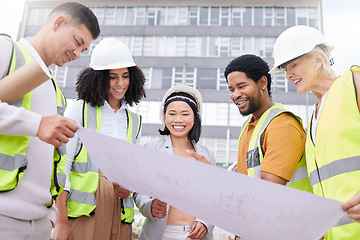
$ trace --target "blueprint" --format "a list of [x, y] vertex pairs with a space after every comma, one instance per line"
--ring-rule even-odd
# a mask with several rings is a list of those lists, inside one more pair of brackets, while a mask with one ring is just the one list
[[189, 159], [156, 151], [142, 146], [128, 143], [124, 141], [97, 133], [92, 130], [79, 127], [77, 134], [88, 150], [91, 158], [111, 182], [117, 182], [123, 187], [135, 192], [146, 194], [165, 202], [179, 209], [247, 240], [289, 239], [294, 240], [317, 240], [341, 219], [345, 214], [341, 209], [340, 202], [316, 196], [312, 194], [237, 173]]

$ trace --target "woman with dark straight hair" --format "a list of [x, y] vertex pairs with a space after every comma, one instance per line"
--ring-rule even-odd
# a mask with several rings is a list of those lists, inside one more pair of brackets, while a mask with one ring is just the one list
[[[163, 152], [180, 156], [209, 164], [215, 164], [215, 156], [204, 146], [198, 144], [201, 132], [201, 123], [202, 97], [197, 89], [180, 84], [169, 89], [166, 93], [161, 104], [160, 117], [164, 125], [164, 129], [159, 131], [161, 135], [165, 135], [165, 137], [149, 145], [150, 148]], [[149, 239], [156, 240], [174, 240], [197, 239], [205, 239], [209, 240], [213, 239], [213, 226], [170, 205], [158, 199], [135, 193], [134, 200], [140, 211], [146, 218], [138, 240], [145, 240]]]

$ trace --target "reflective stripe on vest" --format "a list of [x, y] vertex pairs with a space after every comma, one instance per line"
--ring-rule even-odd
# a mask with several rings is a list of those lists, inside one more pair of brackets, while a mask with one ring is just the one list
[[[353, 75], [353, 71], [360, 71], [360, 67], [354, 66], [349, 69], [333, 83], [328, 92], [322, 110], [318, 116], [318, 122], [316, 132], [316, 139], [311, 138], [313, 115], [309, 123], [305, 150], [308, 170], [310, 174], [310, 179], [315, 194], [321, 196], [343, 202], [350, 200], [359, 190], [360, 182], [360, 117]], [[360, 234], [360, 228], [358, 223], [355, 223], [346, 218], [340, 220], [335, 227], [331, 228], [325, 236], [326, 239], [357, 239]]]
[[[290, 113], [301, 125], [302, 123], [301, 119], [285, 109], [281, 104], [277, 103], [267, 110], [260, 118], [255, 128], [249, 143], [249, 149], [247, 155], [247, 161], [248, 175], [257, 178], [261, 178], [261, 166], [264, 156], [264, 152], [262, 146], [262, 137], [267, 127], [274, 118], [279, 115], [283, 113]], [[291, 180], [285, 185], [290, 187], [305, 191], [312, 192], [307, 172], [305, 159], [304, 155], [300, 160], [294, 173]], [[250, 118], [243, 124], [239, 142], [244, 132], [248, 125]]]
[[[86, 149], [80, 141], [78, 147], [79, 151], [75, 157], [70, 175], [71, 189], [68, 198], [68, 216], [75, 218], [83, 215], [90, 216], [93, 212], [96, 206], [96, 200], [95, 195], [98, 185], [98, 168], [92, 160]], [[100, 131], [101, 123], [101, 107], [93, 107], [88, 103], [84, 101], [83, 110], [83, 126], [86, 128], [94, 129], [98, 132]], [[138, 137], [141, 124], [141, 116], [130, 112], [131, 111], [126, 111], [127, 115], [127, 135], [126, 140], [129, 142], [134, 142]], [[124, 210], [128, 219], [130, 215], [133, 220], [133, 214], [128, 214], [133, 212], [133, 199], [129, 198], [130, 203], [125, 206], [132, 206], [132, 207], [126, 207]], [[125, 204], [127, 201], [124, 201]]]

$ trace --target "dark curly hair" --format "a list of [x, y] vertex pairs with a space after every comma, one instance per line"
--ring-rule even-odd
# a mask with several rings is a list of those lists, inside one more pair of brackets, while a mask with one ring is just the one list
[[[78, 94], [78, 99], [81, 99], [90, 103], [90, 105], [94, 107], [99, 106], [103, 106], [105, 100], [108, 100], [108, 91], [110, 88], [110, 75], [109, 70], [95, 70], [89, 67], [82, 70], [77, 77], [76, 90]], [[137, 104], [142, 99], [140, 98], [146, 97], [145, 88], [144, 90], [145, 77], [141, 69], [138, 66], [128, 67], [130, 79], [129, 87], [125, 94], [124, 98], [127, 103], [132, 107], [134, 103]]]
[[[190, 106], [194, 113], [194, 123], [193, 128], [189, 131], [188, 136], [189, 141], [193, 140], [198, 143], [201, 133], [201, 117], [196, 106], [192, 104], [190, 104], [186, 101], [183, 102], [185, 102]], [[187, 93], [183, 92], [175, 92], [170, 95], [169, 96], [165, 101], [170, 98], [174, 96], [184, 96], [189, 98], [196, 102], [196, 101], [193, 96]], [[164, 129], [164, 130], [159, 129], [160, 136], [161, 135], [169, 135], [170, 133], [169, 129], [168, 129], [165, 124]], [[163, 113], [166, 113], [167, 108], [169, 104], [170, 103], [174, 101], [170, 101], [165, 104], [163, 108]], [[182, 101], [180, 100], [174, 100], [177, 101]]]
[[263, 75], [267, 78], [267, 89], [270, 97], [271, 95], [271, 76], [269, 73], [269, 67], [267, 63], [261, 58], [255, 55], [250, 54], [246, 54], [238, 57], [232, 60], [227, 66], [224, 72], [224, 75], [226, 79], [226, 82], [228, 82], [227, 76], [232, 72], [238, 71], [239, 72], [244, 72], [248, 78], [252, 79], [256, 83], [257, 83]]

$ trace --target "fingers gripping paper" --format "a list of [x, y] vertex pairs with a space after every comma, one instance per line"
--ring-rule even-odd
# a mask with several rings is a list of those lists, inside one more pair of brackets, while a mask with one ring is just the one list
[[342, 218], [345, 214], [340, 207], [340, 202], [316, 196], [312, 194], [247, 176], [181, 157], [160, 152], [97, 133], [93, 130], [80, 128], [77, 133], [87, 149], [92, 159], [110, 181], [118, 183], [127, 189], [157, 198], [181, 210], [237, 235], [247, 240], [283, 239], [289, 240], [318, 239]]

